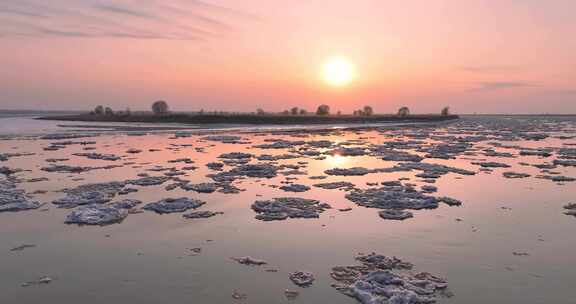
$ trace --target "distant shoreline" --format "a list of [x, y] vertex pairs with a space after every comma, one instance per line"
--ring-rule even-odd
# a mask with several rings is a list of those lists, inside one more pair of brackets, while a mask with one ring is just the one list
[[380, 114], [368, 116], [342, 115], [302, 115], [268, 114], [261, 115], [255, 114], [214, 114], [216, 113], [198, 114], [174, 113], [162, 115], [146, 114], [139, 113], [130, 115], [95, 115], [89, 114], [44, 116], [35, 118], [41, 120], [76, 121], [89, 122], [154, 123], [204, 124], [257, 124], [280, 125], [297, 125], [330, 124], [370, 123], [427, 122], [440, 122], [458, 119], [459, 115], [436, 115], [430, 114], [401, 116], [389, 114], [384, 115]]

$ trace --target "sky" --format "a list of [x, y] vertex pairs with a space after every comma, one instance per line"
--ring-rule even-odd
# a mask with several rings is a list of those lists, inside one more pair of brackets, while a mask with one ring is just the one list
[[[173, 111], [217, 110], [250, 112], [260, 108], [269, 111], [281, 111], [295, 106], [313, 110], [320, 104], [329, 104], [333, 111], [349, 112], [367, 105], [382, 113], [396, 112], [400, 106], [408, 106], [414, 113], [433, 113], [448, 105], [455, 113], [576, 113], [576, 0], [363, 0], [345, 1], [323, 0], [48, 0], [0, 0], [0, 109], [89, 110], [100, 104], [117, 109], [147, 110], [155, 100], [166, 100]], [[337, 87], [326, 84], [321, 75], [323, 65], [336, 55], [354, 65], [355, 77], [349, 84]]]

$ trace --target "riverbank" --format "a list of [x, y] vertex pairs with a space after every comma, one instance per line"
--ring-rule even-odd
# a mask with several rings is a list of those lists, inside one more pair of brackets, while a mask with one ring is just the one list
[[415, 122], [438, 122], [459, 119], [458, 115], [410, 115], [406, 116], [388, 115], [357, 116], [349, 115], [295, 115], [273, 114], [260, 115], [254, 114], [199, 114], [177, 113], [162, 115], [156, 115], [145, 113], [127, 115], [96, 115], [86, 114], [51, 116], [43, 116], [36, 119], [43, 120], [78, 121], [91, 122], [126, 122], [149, 123], [169, 123], [192, 124], [281, 124], [285, 125], [298, 124], [345, 124], [354, 123]]

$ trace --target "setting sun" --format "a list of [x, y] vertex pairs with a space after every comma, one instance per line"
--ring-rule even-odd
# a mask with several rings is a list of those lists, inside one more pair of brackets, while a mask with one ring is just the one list
[[344, 57], [331, 57], [323, 64], [322, 71], [321, 75], [323, 79], [327, 84], [338, 87], [346, 85], [353, 81], [356, 75], [356, 70], [355, 66], [351, 61]]

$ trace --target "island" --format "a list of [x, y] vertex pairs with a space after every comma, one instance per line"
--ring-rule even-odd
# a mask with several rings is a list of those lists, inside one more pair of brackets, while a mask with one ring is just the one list
[[199, 111], [195, 112], [169, 112], [167, 102], [159, 101], [152, 104], [152, 111], [144, 112], [118, 111], [116, 112], [107, 107], [98, 106], [92, 111], [88, 113], [68, 115], [55, 115], [40, 117], [36, 119], [45, 120], [72, 121], [94, 122], [151, 123], [209, 124], [239, 124], [296, 125], [319, 124], [363, 124], [386, 123], [413, 123], [440, 122], [458, 119], [459, 115], [449, 114], [447, 106], [438, 114], [411, 114], [407, 107], [400, 108], [396, 114], [375, 114], [371, 107], [367, 106], [350, 114], [331, 113], [328, 105], [320, 105], [316, 112], [310, 113], [297, 107], [278, 113], [266, 112], [260, 109], [250, 113], [216, 111], [212, 112]]

